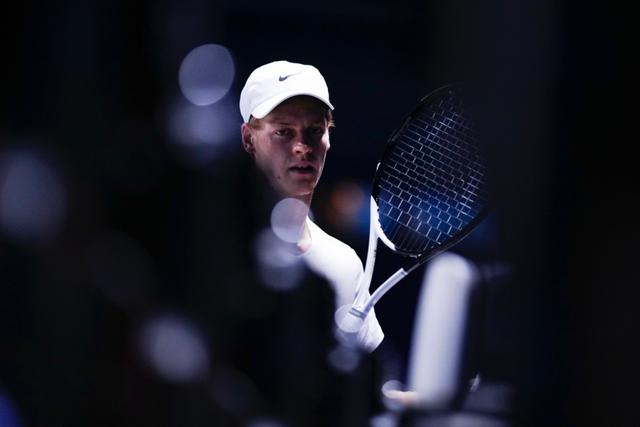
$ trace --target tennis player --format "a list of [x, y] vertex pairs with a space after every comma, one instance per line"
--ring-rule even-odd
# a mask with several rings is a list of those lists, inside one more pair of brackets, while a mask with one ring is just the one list
[[[241, 127], [242, 142], [245, 150], [252, 156], [258, 169], [263, 173], [279, 199], [294, 199], [303, 203], [309, 211], [314, 191], [322, 174], [327, 152], [330, 147], [330, 130], [333, 126], [333, 106], [330, 101], [327, 83], [315, 66], [284, 61], [276, 61], [258, 67], [249, 76], [241, 92], [239, 106], [244, 123]], [[332, 286], [336, 299], [336, 308], [351, 304], [356, 294], [358, 281], [363, 272], [362, 262], [353, 249], [325, 232], [307, 216], [302, 220], [300, 236], [291, 246], [291, 250], [305, 261], [310, 270], [326, 280]], [[338, 338], [370, 352], [377, 348], [385, 337], [373, 310], [358, 333], [348, 336], [343, 332], [335, 331]]]

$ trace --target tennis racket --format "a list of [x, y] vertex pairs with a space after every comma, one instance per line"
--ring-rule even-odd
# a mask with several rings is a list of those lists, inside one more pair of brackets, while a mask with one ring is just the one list
[[[340, 329], [350, 333], [358, 331], [371, 309], [385, 293], [406, 276], [430, 259], [458, 243], [470, 233], [487, 214], [488, 206], [487, 170], [480, 137], [464, 84], [451, 84], [437, 89], [425, 96], [391, 136], [376, 169], [370, 203], [370, 229], [366, 264], [354, 302], [346, 313], [337, 318]], [[408, 258], [409, 262], [388, 278], [368, 296], [376, 258], [378, 239], [394, 252]]]

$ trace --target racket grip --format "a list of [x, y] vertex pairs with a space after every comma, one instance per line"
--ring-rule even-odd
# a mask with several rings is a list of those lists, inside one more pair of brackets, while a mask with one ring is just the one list
[[347, 336], [356, 335], [360, 331], [367, 315], [355, 307], [346, 305], [340, 308], [336, 314], [336, 322], [340, 331]]

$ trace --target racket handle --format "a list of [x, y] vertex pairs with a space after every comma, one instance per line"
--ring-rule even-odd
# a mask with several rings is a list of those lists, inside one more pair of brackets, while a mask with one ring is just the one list
[[363, 325], [366, 315], [352, 305], [345, 305], [338, 309], [335, 315], [335, 320], [338, 327], [338, 330], [345, 343], [350, 344], [357, 345], [357, 336]]
[[[366, 293], [360, 293], [357, 297], [355, 302], [350, 306], [341, 307], [336, 314], [336, 322], [341, 332], [352, 335], [357, 333], [361, 328], [364, 322], [369, 313], [377, 301], [394, 285], [407, 275], [407, 271], [401, 268], [397, 271], [378, 287], [374, 293], [368, 298], [366, 298]], [[345, 314], [346, 308], [348, 310]]]

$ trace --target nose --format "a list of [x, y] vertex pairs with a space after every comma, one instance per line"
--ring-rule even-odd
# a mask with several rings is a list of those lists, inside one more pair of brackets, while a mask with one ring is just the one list
[[304, 136], [301, 136], [295, 140], [293, 147], [294, 153], [299, 154], [306, 154], [311, 152], [312, 148], [311, 141], [307, 140]]

